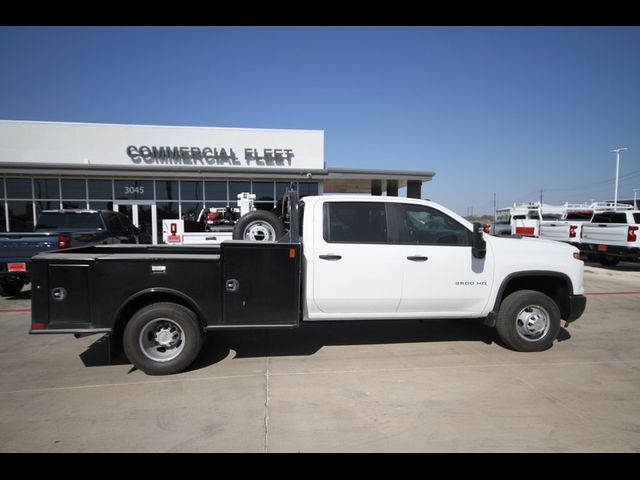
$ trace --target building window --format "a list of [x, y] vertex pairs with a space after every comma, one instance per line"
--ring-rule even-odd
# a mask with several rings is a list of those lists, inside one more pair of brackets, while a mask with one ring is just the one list
[[259, 202], [265, 201], [264, 202], [270, 201], [272, 204], [275, 198], [274, 193], [274, 182], [253, 182], [252, 187], [252, 193], [256, 195], [256, 201]]
[[228, 205], [227, 204], [227, 181], [205, 181], [205, 198], [209, 205], [211, 200], [216, 201], [220, 201], [224, 202], [224, 206]]
[[24, 232], [33, 231], [34, 227], [33, 214], [33, 204], [31, 200], [27, 201], [8, 201], [7, 204], [9, 212], [9, 227], [12, 232]]
[[64, 178], [61, 182], [62, 188], [62, 196], [63, 200], [86, 200], [87, 196], [86, 189], [86, 181], [83, 179], [71, 179], [65, 180]]
[[192, 201], [195, 200], [203, 200], [203, 185], [202, 181], [180, 181], [180, 187], [181, 201], [188, 200]]
[[86, 200], [63, 200], [62, 204], [62, 208], [65, 209], [85, 209], [86, 207]]
[[60, 200], [59, 183], [58, 178], [52, 179], [34, 178], [35, 199], [39, 199]]
[[113, 209], [113, 202], [111, 201], [90, 201], [89, 204], [89, 208], [93, 210], [107, 210], [112, 211]]
[[203, 204], [199, 202], [181, 202], [181, 218], [184, 220], [197, 221], [201, 211], [203, 208]]
[[313, 196], [318, 195], [318, 183], [298, 183], [298, 190], [299, 198], [306, 196]]
[[230, 206], [237, 206], [237, 194], [244, 192], [251, 192], [251, 185], [249, 181], [230, 181], [229, 184], [229, 198], [228, 198]]
[[99, 180], [89, 179], [88, 184], [89, 200], [109, 200], [113, 199], [112, 180]]
[[7, 198], [16, 199], [32, 199], [32, 183], [31, 179], [15, 178], [7, 178], [6, 180]]
[[176, 201], [179, 200], [178, 193], [178, 181], [162, 181], [156, 180], [156, 200], [172, 200]]
[[[291, 182], [276, 182], [276, 201], [280, 201], [284, 197], [286, 193], [289, 189], [291, 184]], [[295, 187], [295, 181], [294, 183], [294, 189]]]
[[[157, 223], [158, 227], [157, 234], [157, 242], [162, 244], [162, 219], [179, 219], [179, 206], [178, 202], [159, 202], [156, 204], [157, 210], [156, 208]], [[169, 182], [156, 182], [159, 183], [171, 183]]]
[[153, 181], [149, 180], [115, 180], [114, 184], [115, 200], [154, 200]]
[[60, 208], [60, 204], [59, 200], [52, 201], [50, 200], [36, 200], [35, 204], [36, 208], [36, 218], [38, 218], [40, 214], [43, 210], [57, 210]]
[[6, 217], [5, 204], [3, 200], [0, 204], [0, 231], [7, 231], [6, 224]]

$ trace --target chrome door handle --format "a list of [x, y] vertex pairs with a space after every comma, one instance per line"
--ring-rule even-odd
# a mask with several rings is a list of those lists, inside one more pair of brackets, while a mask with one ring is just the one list
[[339, 260], [343, 257], [341, 255], [329, 254], [325, 255], [319, 255], [319, 258], [324, 260], [335, 261]]
[[424, 256], [408, 256], [407, 259], [411, 261], [419, 262], [423, 262], [428, 260], [428, 257]]

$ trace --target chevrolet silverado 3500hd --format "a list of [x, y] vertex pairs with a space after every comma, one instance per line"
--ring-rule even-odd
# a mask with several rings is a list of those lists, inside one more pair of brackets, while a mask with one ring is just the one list
[[299, 201], [295, 191], [288, 192], [282, 216], [288, 232], [276, 242], [224, 241], [220, 246], [90, 246], [39, 255], [33, 258], [32, 334], [72, 333], [78, 335], [108, 333], [112, 342], [121, 341], [129, 361], [148, 374], [171, 374], [186, 369], [200, 352], [205, 332], [233, 328], [292, 328], [303, 322], [386, 319], [483, 318], [510, 348], [520, 351], [538, 351], [550, 348], [560, 329], [562, 319], [569, 323], [581, 316], [587, 303], [583, 293], [583, 262], [578, 259], [578, 250], [570, 245], [532, 238], [502, 238], [484, 235], [478, 224], [473, 225], [455, 213], [431, 201], [395, 197], [331, 196], [306, 197]]

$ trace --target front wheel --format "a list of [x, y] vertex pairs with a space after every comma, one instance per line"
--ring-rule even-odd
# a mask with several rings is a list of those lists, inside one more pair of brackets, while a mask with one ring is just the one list
[[542, 351], [550, 348], [560, 329], [560, 311], [556, 303], [548, 296], [540, 292], [531, 290], [521, 290], [510, 294], [503, 301], [500, 307], [496, 323], [496, 328], [499, 336], [508, 346], [517, 351], [527, 352]]
[[179, 304], [164, 302], [150, 305], [141, 309], [130, 319], [125, 328], [123, 338], [123, 347], [128, 358], [136, 368], [150, 375], [161, 375], [179, 373], [188, 367], [197, 356], [202, 347], [204, 339], [204, 333], [194, 312]]
[[245, 215], [239, 219], [234, 228], [233, 235], [233, 240], [245, 240], [274, 242], [281, 238], [286, 232], [285, 228], [280, 218], [270, 212], [262, 210], [256, 210]]

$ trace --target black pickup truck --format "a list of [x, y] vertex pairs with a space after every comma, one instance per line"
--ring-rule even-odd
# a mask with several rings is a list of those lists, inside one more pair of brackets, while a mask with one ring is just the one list
[[124, 214], [111, 211], [85, 210], [45, 210], [40, 214], [34, 232], [16, 233], [0, 233], [0, 296], [16, 296], [31, 279], [30, 263], [32, 257], [39, 253], [96, 244], [131, 243], [146, 243], [143, 235]]

